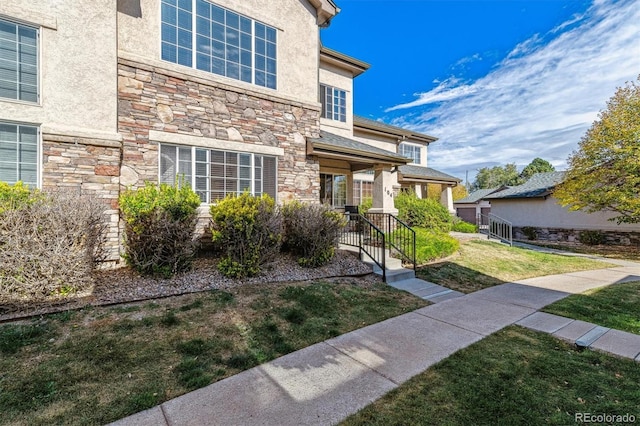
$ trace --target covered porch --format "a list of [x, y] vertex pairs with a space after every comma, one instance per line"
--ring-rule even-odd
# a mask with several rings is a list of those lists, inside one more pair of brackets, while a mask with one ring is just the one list
[[349, 138], [321, 130], [319, 138], [308, 138], [307, 143], [307, 154], [318, 158], [320, 169], [320, 202], [330, 205], [337, 209], [343, 209], [358, 205], [367, 198], [372, 198], [371, 213], [386, 213], [397, 215], [397, 210], [394, 206], [394, 195], [400, 188], [398, 181], [398, 167], [405, 165], [411, 160], [396, 153], [378, 148]]
[[440, 185], [440, 201], [442, 205], [446, 207], [451, 214], [455, 214], [455, 209], [453, 205], [453, 198], [452, 189], [462, 181], [457, 178], [429, 167], [413, 165], [403, 165], [398, 167], [398, 181], [403, 189], [412, 189], [420, 199], [427, 197], [428, 185]]

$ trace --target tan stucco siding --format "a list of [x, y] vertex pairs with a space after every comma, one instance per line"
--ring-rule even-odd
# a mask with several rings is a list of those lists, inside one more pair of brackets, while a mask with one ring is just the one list
[[372, 135], [368, 133], [362, 133], [355, 129], [354, 132], [354, 139], [372, 146], [392, 152], [397, 154], [397, 138], [391, 136], [387, 137], [380, 135]]
[[111, 139], [117, 138], [117, 85], [116, 6], [113, 0], [94, 0], [89, 2], [77, 0], [64, 0], [44, 2], [40, 0], [23, 0], [18, 2], [0, 2], [0, 16], [39, 28], [40, 33], [39, 50], [39, 103], [15, 102], [0, 98], [0, 119], [42, 125], [43, 132]]
[[139, 0], [140, 6], [137, 10], [126, 10], [122, 8], [118, 15], [119, 36], [118, 49], [122, 57], [180, 72], [187, 72], [194, 75], [255, 92], [263, 92], [269, 96], [279, 96], [305, 103], [318, 103], [318, 63], [319, 41], [318, 27], [316, 23], [316, 11], [309, 3], [296, 0], [275, 0], [267, 3], [257, 0], [218, 0], [213, 3], [275, 28], [277, 32], [277, 90], [269, 89], [217, 75], [167, 62], [161, 61], [160, 6], [158, 0]]
[[618, 225], [608, 219], [614, 216], [612, 213], [598, 212], [590, 214], [580, 211], [572, 212], [558, 204], [556, 198], [550, 197], [545, 200], [539, 199], [505, 200], [491, 199], [491, 213], [510, 221], [517, 227], [527, 226], [545, 228], [586, 229], [609, 231], [623, 230], [628, 231], [640, 231], [640, 224], [626, 224]]
[[320, 62], [319, 77], [320, 83], [329, 86], [346, 91], [346, 121], [344, 122], [323, 118], [321, 118], [321, 129], [349, 138], [353, 137], [353, 76], [351, 72], [323, 62]]

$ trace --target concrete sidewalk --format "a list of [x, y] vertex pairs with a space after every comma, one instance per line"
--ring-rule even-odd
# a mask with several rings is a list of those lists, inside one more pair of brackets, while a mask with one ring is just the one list
[[[379, 398], [410, 378], [452, 354], [511, 324], [517, 324], [552, 333], [572, 341], [589, 338], [588, 333], [600, 333], [597, 339], [588, 342], [590, 347], [640, 361], [640, 336], [608, 329], [601, 334], [597, 326], [537, 312], [541, 308], [574, 293], [623, 282], [640, 280], [640, 265], [627, 262], [622, 267], [542, 277], [505, 284], [462, 296], [447, 299], [426, 307], [346, 334], [306, 348], [164, 403], [156, 407], [113, 423], [117, 425], [322, 425], [335, 424]], [[415, 292], [431, 293], [422, 283], [414, 282]]]

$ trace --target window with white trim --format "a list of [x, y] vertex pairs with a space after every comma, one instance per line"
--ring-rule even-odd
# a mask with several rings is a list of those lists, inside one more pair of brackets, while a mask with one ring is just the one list
[[414, 164], [421, 164], [421, 148], [420, 146], [403, 143], [400, 143], [398, 150], [400, 155], [411, 159]]
[[325, 118], [337, 121], [346, 122], [346, 91], [333, 87], [325, 85], [320, 85], [320, 93], [322, 108], [322, 117]]
[[0, 18], [0, 98], [5, 98], [30, 102], [38, 102], [38, 29], [6, 20]]
[[347, 195], [346, 180], [346, 175], [320, 174], [320, 196], [322, 204], [327, 204], [333, 207], [344, 207], [346, 204]]
[[277, 29], [204, 0], [161, 0], [161, 56], [163, 60], [194, 68], [276, 90], [277, 82]]
[[38, 187], [38, 127], [27, 125], [6, 123], [0, 122], [0, 181], [6, 182], [12, 184], [21, 181], [31, 187]]
[[359, 205], [367, 199], [373, 199], [373, 182], [369, 181], [358, 180], [354, 180], [353, 197], [353, 205]]
[[267, 194], [276, 200], [277, 188], [277, 162], [276, 157], [250, 153], [226, 151], [195, 147], [178, 146], [162, 144], [160, 148], [160, 182], [169, 184], [182, 183], [188, 184], [200, 196], [202, 203], [212, 203], [230, 194], [240, 194], [246, 191], [255, 196]]

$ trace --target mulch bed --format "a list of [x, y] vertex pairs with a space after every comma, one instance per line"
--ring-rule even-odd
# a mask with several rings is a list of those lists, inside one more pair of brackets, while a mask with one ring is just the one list
[[339, 250], [329, 264], [318, 268], [302, 268], [291, 255], [282, 255], [265, 267], [263, 273], [255, 277], [244, 279], [232, 279], [224, 277], [216, 268], [217, 260], [209, 258], [199, 258], [195, 260], [191, 271], [179, 274], [169, 279], [154, 278], [141, 276], [129, 268], [124, 267], [96, 272], [95, 287], [89, 292], [41, 302], [24, 301], [0, 304], [0, 322], [8, 321], [91, 306], [99, 306], [147, 300], [217, 289], [226, 290], [245, 285], [257, 285], [267, 283], [290, 282], [325, 279], [339, 277], [354, 277], [372, 274], [372, 267], [358, 260], [357, 254]]

